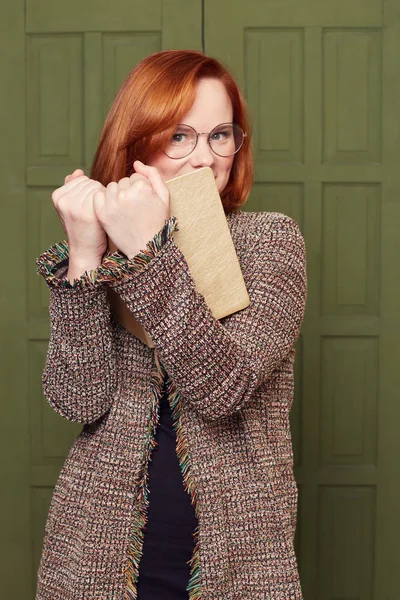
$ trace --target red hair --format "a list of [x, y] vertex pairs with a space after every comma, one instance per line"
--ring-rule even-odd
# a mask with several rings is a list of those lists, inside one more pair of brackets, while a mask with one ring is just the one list
[[122, 85], [112, 105], [104, 125], [99, 144], [92, 165], [90, 177], [106, 185], [112, 181], [117, 181], [132, 174], [134, 161], [138, 159], [145, 163], [150, 157], [154, 156], [165, 147], [175, 128], [194, 103], [198, 80], [205, 78], [215, 78], [223, 83], [231, 101], [233, 109], [233, 121], [239, 125], [247, 135], [239, 152], [235, 155], [228, 183], [220, 195], [226, 212], [231, 212], [244, 204], [249, 196], [253, 179], [253, 159], [250, 142], [250, 127], [245, 100], [232, 76], [220, 62], [198, 51], [186, 50], [170, 50], [152, 54], [140, 62], [128, 75]]

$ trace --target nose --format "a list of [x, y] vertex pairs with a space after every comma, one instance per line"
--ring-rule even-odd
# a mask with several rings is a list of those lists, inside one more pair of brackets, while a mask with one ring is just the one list
[[215, 160], [215, 156], [210, 147], [208, 143], [208, 134], [199, 134], [197, 144], [190, 156], [191, 158], [191, 163], [194, 168], [204, 167], [206, 166], [210, 167], [214, 164]]

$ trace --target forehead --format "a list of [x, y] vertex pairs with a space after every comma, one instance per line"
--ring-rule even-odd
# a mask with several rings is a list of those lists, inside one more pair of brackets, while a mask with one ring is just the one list
[[208, 132], [220, 123], [231, 122], [233, 117], [233, 110], [231, 101], [223, 83], [216, 79], [209, 78], [201, 79], [197, 84], [195, 101], [191, 108], [184, 116], [181, 122], [190, 125], [200, 132]]

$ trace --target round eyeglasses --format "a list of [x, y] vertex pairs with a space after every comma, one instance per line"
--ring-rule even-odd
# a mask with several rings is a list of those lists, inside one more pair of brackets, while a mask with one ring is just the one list
[[237, 153], [243, 145], [244, 139], [247, 135], [243, 131], [240, 126], [234, 123], [223, 123], [218, 125], [209, 133], [203, 133], [197, 132], [193, 127], [183, 124], [179, 124], [172, 136], [170, 141], [164, 151], [167, 156], [174, 159], [184, 158], [194, 151], [200, 135], [207, 135], [207, 141], [212, 151], [217, 155], [221, 157], [228, 157]]

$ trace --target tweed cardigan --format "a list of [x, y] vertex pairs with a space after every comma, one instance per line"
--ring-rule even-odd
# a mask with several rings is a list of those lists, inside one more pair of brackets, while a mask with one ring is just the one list
[[[194, 506], [198, 522], [188, 590], [190, 600], [298, 600], [302, 598], [293, 543], [297, 505], [297, 489], [294, 479], [289, 417], [293, 396], [294, 344], [302, 324], [306, 295], [305, 251], [303, 239], [294, 220], [277, 213], [245, 213], [240, 211], [226, 215], [250, 298], [250, 307], [216, 322], [201, 295], [197, 293], [186, 260], [172, 239], [177, 220], [172, 217], [142, 253], [130, 260], [120, 252], [105, 257], [101, 266], [70, 284], [60, 273], [68, 258], [67, 243], [57, 244], [37, 259], [38, 269], [50, 288], [51, 335], [43, 378], [44, 393], [51, 406], [67, 420], [83, 423], [83, 429], [70, 450], [55, 487], [45, 529], [36, 600], [128, 600], [137, 598], [136, 585], [148, 508], [147, 470], [155, 439], [163, 377], [167, 376], [167, 389], [177, 436], [177, 452], [185, 485]], [[113, 287], [154, 340], [155, 349], [148, 348], [113, 320], [107, 300], [107, 286]]]

